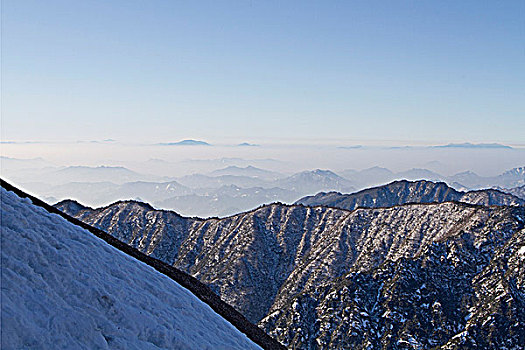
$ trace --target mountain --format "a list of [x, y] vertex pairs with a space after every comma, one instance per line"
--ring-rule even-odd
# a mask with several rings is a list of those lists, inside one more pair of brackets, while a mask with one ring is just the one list
[[[524, 304], [525, 282], [523, 271], [525, 232], [522, 222], [518, 218], [515, 222], [517, 230], [507, 240], [502, 237], [490, 237], [489, 231], [461, 233], [418, 247], [419, 251], [410, 258], [388, 259], [376, 267], [366, 271], [354, 268], [338, 279], [313, 285], [275, 308], [270, 313], [260, 324], [273, 335], [285, 343], [292, 343], [298, 348], [309, 349], [322, 348], [426, 349], [520, 349], [525, 340], [524, 328], [525, 324]], [[497, 218], [492, 224], [506, 224], [506, 219], [500, 222]]]
[[[20, 181], [21, 186], [26, 190], [37, 195], [51, 203], [70, 198], [90, 206], [104, 206], [119, 200], [136, 200], [148, 202], [159, 208], [175, 210], [185, 215], [206, 217], [231, 215], [273, 202], [291, 203], [303, 197], [321, 192], [335, 191], [345, 193], [350, 193], [362, 188], [364, 184], [375, 185], [384, 184], [386, 179], [398, 178], [409, 179], [440, 179], [440, 174], [423, 169], [412, 169], [398, 173], [394, 173], [387, 169], [378, 167], [371, 168], [360, 171], [351, 170], [342, 172], [347, 178], [343, 178], [330, 171], [319, 170], [302, 172], [286, 177], [276, 172], [249, 165], [243, 166], [231, 165], [203, 174], [193, 174], [174, 179], [149, 175], [132, 171], [122, 167], [72, 167], [59, 169], [53, 168], [42, 170], [24, 169], [27, 173], [22, 178], [29, 181]], [[483, 177], [473, 173], [465, 172], [442, 180], [457, 190], [466, 191], [472, 188], [502, 187], [510, 188], [525, 184], [525, 174], [523, 167], [513, 169], [497, 176]], [[20, 179], [16, 176], [9, 180]], [[133, 181], [122, 182], [129, 178]]]
[[49, 185], [41, 183], [33, 183], [25, 184], [24, 187], [34, 193], [38, 193], [43, 198], [54, 198], [61, 200], [68, 198], [77, 200], [90, 206], [103, 206], [119, 200], [134, 199], [153, 203], [177, 196], [192, 194], [194, 191], [182, 185], [175, 181], [165, 182], [153, 182], [137, 181], [121, 184], [117, 184], [110, 182], [71, 182], [60, 185]]
[[132, 199], [139, 198], [144, 201], [149, 202], [154, 202], [167, 199], [175, 196], [186, 195], [192, 193], [191, 189], [175, 181], [163, 182], [164, 183], [137, 181], [139, 182], [131, 182], [123, 184], [116, 189], [112, 195], [115, 199], [111, 200], [110, 202], [118, 200]]
[[483, 206], [455, 202], [424, 204], [408, 204], [391, 208], [346, 210], [336, 208], [273, 204], [223, 219], [186, 218], [170, 211], [156, 211], [144, 203], [121, 202], [99, 209], [79, 208], [77, 203], [61, 202], [56, 207], [88, 223], [105, 230], [121, 241], [192, 275], [210, 287], [224, 300], [287, 346], [299, 349], [344, 348], [474, 348], [518, 348], [523, 342], [525, 286], [521, 264], [525, 251], [525, 207]]
[[350, 170], [341, 171], [341, 175], [356, 185], [359, 189], [386, 183], [393, 180], [395, 176], [393, 172], [388, 169], [376, 166], [371, 168], [365, 169], [360, 171]]
[[68, 183], [63, 185], [53, 186], [42, 184], [28, 184], [24, 187], [30, 189], [33, 193], [37, 193], [48, 202], [53, 203], [69, 198], [93, 207], [104, 206], [119, 200], [134, 200], [151, 203], [158, 208], [174, 210], [184, 215], [205, 217], [218, 216], [226, 216], [249, 210], [264, 204], [275, 202], [282, 202], [291, 203], [302, 197], [302, 194], [279, 188], [245, 187], [240, 187], [233, 185], [226, 185], [216, 188], [200, 188], [192, 189], [174, 181], [160, 183], [139, 181], [120, 185], [105, 182], [95, 183]]
[[24, 184], [23, 188], [33, 193], [37, 193], [42, 198], [55, 198], [59, 200], [68, 199], [66, 198], [74, 199], [91, 206], [99, 206], [108, 204], [120, 198], [113, 195], [121, 185], [110, 182], [68, 182], [68, 183], [56, 185], [50, 185], [43, 183], [28, 183]]
[[[175, 280], [180, 277], [188, 287], [192, 284], [192, 278], [119, 242], [110, 236], [93, 228], [73, 224], [74, 220], [51, 212], [22, 198], [2, 181], [1, 198], [2, 217], [1, 226], [2, 234], [1, 345], [3, 349], [34, 348], [101, 348], [150, 349], [169, 348], [186, 349], [199, 348], [256, 349], [260, 347]], [[219, 301], [210, 300], [212, 306], [232, 313], [229, 317], [243, 319], [235, 311]], [[269, 348], [281, 347], [263, 334], [258, 340]], [[215, 298], [211, 292], [206, 295], [205, 287], [195, 280], [194, 285], [201, 288], [200, 297]], [[258, 328], [246, 326], [245, 330], [261, 334]], [[126, 254], [114, 247], [122, 246], [135, 257]]]
[[166, 146], [210, 146], [212, 145], [208, 143], [203, 141], [197, 140], [187, 139], [189, 140], [183, 140], [178, 142], [174, 142], [160, 143], [157, 145]]
[[497, 176], [487, 177], [480, 176], [472, 172], [468, 171], [456, 174], [447, 179], [449, 183], [455, 182], [461, 184], [467, 188], [474, 189], [493, 187], [511, 188], [525, 185], [525, 167], [518, 167], [509, 170]]
[[525, 184], [525, 167], [520, 167], [509, 170], [497, 176], [481, 176], [471, 171], [461, 172], [451, 176], [445, 176], [433, 171], [426, 169], [415, 168], [396, 173], [393, 172], [388, 169], [379, 167], [370, 168], [358, 171], [354, 170], [345, 170], [339, 173], [347, 179], [352, 182], [357, 189], [362, 189], [387, 183], [396, 180], [420, 180], [441, 181], [445, 182], [456, 189], [465, 189], [469, 190], [496, 187], [510, 188], [520, 186]]
[[2, 170], [7, 169], [14, 171], [26, 169], [40, 169], [48, 167], [53, 167], [54, 165], [40, 157], [36, 158], [15, 158], [3, 156], [0, 156], [0, 163]]
[[525, 200], [525, 185], [517, 187], [508, 189], [502, 188], [496, 188], [499, 190], [503, 192], [511, 194], [521, 199]]
[[305, 194], [311, 194], [326, 190], [333, 190], [345, 192], [355, 190], [355, 188], [350, 181], [328, 170], [322, 170], [319, 169], [311, 171], [304, 171], [282, 179], [272, 182], [273, 186], [278, 187]]
[[458, 173], [449, 177], [448, 179], [449, 183], [456, 183], [466, 187], [467, 188], [477, 188], [492, 187], [488, 184], [490, 184], [491, 180], [487, 178], [481, 176], [471, 171], [467, 171]]
[[[344, 185], [347, 181], [330, 172], [319, 177], [298, 175], [297, 177], [287, 178], [288, 182], [280, 182], [280, 174], [251, 166], [244, 167], [230, 166], [213, 172], [212, 176], [197, 174], [181, 177], [177, 181], [159, 182], [137, 181], [118, 184], [110, 182], [70, 182], [59, 185], [55, 185], [43, 183], [25, 183], [24, 188], [32, 193], [35, 193], [52, 203], [69, 198], [93, 207], [104, 206], [119, 200], [135, 200], [151, 203], [159, 208], [175, 210], [184, 215], [206, 217], [231, 215], [273, 202], [280, 202], [291, 203], [308, 194], [325, 189], [339, 189], [344, 190], [352, 188]], [[293, 190], [297, 187], [293, 181], [298, 178], [300, 192]], [[282, 188], [276, 185], [292, 186], [292, 189]], [[245, 175], [229, 175], [231, 174], [247, 174]]]
[[464, 192], [457, 191], [442, 182], [437, 183], [423, 180], [411, 182], [411, 181], [402, 180], [393, 182], [389, 184], [364, 190], [351, 194], [342, 194], [337, 192], [321, 193], [303, 198], [297, 201], [296, 204], [312, 206], [323, 206], [334, 207], [349, 210], [353, 210], [359, 207], [375, 208], [384, 207], [388, 207], [410, 203], [432, 203], [452, 201], [484, 205], [510, 205], [512, 206], [525, 205], [525, 200], [497, 190], [489, 189], [476, 191]]
[[396, 180], [418, 180], [443, 181], [446, 177], [427, 169], [415, 168], [396, 173], [393, 172], [388, 169], [377, 166], [359, 171], [353, 170], [345, 170], [341, 172], [342, 176], [354, 183], [357, 189], [361, 189], [384, 184]]
[[242, 176], [253, 177], [268, 180], [273, 180], [284, 177], [279, 173], [259, 168], [251, 166], [242, 167], [234, 166], [229, 166], [222, 169], [214, 170], [207, 175], [212, 176], [222, 176], [226, 175], [237, 176]]
[[445, 177], [435, 172], [425, 169], [417, 168], [413, 168], [408, 170], [401, 172], [396, 173], [396, 177], [399, 179], [410, 180], [420, 180], [439, 181], [443, 180]]
[[154, 202], [156, 207], [173, 210], [183, 215], [190, 216], [208, 217], [217, 216], [222, 217], [231, 215], [250, 210], [264, 204], [276, 202], [284, 202], [291, 203], [301, 197], [299, 193], [279, 188], [267, 188], [257, 187], [243, 188], [232, 185], [226, 185], [216, 189], [197, 189], [194, 194], [174, 197], [165, 200]]
[[153, 178], [158, 179], [161, 177], [158, 177], [140, 174], [121, 166], [99, 166], [95, 167], [81, 166], [71, 166], [64, 168], [57, 171], [52, 174], [55, 178], [55, 182], [61, 182], [61, 183], [73, 181], [78, 182], [101, 182], [105, 181], [118, 183], [122, 183], [141, 180], [145, 178]]
[[497, 143], [482, 143], [474, 144], [470, 143], [466, 142], [468, 143], [452, 143], [445, 145], [437, 146], [433, 146], [430, 148], [448, 148], [479, 149], [512, 149], [512, 147], [505, 145]]
[[201, 188], [218, 188], [222, 186], [226, 186], [233, 185], [241, 187], [258, 187], [271, 186], [266, 180], [249, 176], [232, 175], [210, 176], [199, 174], [193, 174], [177, 178], [177, 181], [184, 186], [195, 189]]
[[511, 169], [496, 177], [497, 186], [509, 188], [521, 186], [525, 185], [525, 166], [519, 167]]
[[110, 182], [120, 184], [127, 182], [140, 181], [165, 181], [166, 177], [138, 173], [124, 167], [118, 166], [98, 166], [94, 167], [86, 166], [70, 166], [58, 168], [56, 167], [51, 167], [39, 169], [22, 169], [17, 171], [9, 169], [2, 169], [2, 174], [8, 177], [12, 181], [25, 184], [30, 183], [44, 183], [48, 185], [63, 185], [67, 183], [74, 182], [94, 183], [99, 182]]
[[318, 170], [300, 172], [288, 177], [271, 180], [268, 177], [281, 177], [280, 174], [248, 166], [244, 168], [233, 166], [229, 167], [212, 172], [213, 176], [198, 174], [189, 175], [177, 179], [178, 182], [188, 187], [196, 189], [203, 189], [216, 188], [233, 185], [246, 188], [252, 187], [273, 188], [279, 188], [290, 192], [294, 192], [301, 196], [316, 193], [320, 191], [327, 190], [350, 191], [355, 189], [349, 181], [328, 170]]

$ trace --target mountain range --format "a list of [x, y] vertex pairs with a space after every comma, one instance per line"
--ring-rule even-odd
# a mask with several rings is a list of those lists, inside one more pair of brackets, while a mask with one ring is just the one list
[[442, 181], [456, 189], [461, 190], [470, 190], [496, 187], [511, 188], [525, 185], [525, 167], [517, 167], [504, 172], [496, 176], [481, 176], [471, 171], [461, 172], [450, 176], [446, 176], [427, 169], [415, 168], [395, 173], [388, 169], [377, 166], [359, 171], [350, 169], [342, 171], [339, 173], [351, 182], [358, 189], [362, 189], [383, 184], [397, 180], [419, 180]]
[[[274, 204], [222, 219], [187, 218], [170, 211], [159, 211], [144, 203], [130, 201], [118, 202], [103, 208], [91, 209], [72, 201], [65, 201], [55, 205], [58, 209], [107, 232], [123, 242], [153, 257], [179, 268], [197, 278], [253, 322], [287, 346], [299, 349], [340, 348], [501, 348], [516, 349], [525, 341], [523, 331], [525, 326], [523, 260], [525, 256], [525, 206], [488, 206], [457, 202], [403, 204], [387, 208], [362, 208], [351, 211], [337, 208]], [[417, 198], [419, 190], [417, 186], [400, 186], [396, 198]], [[435, 191], [436, 198], [440, 198], [441, 192]]]
[[465, 143], [451, 143], [446, 145], [436, 146], [431, 146], [434, 148], [461, 148], [482, 149], [513, 149], [513, 148], [507, 145], [505, 145], [497, 143], [481, 143], [475, 144], [467, 142]]
[[[442, 181], [458, 191], [486, 188], [510, 189], [525, 185], [525, 168], [515, 168], [496, 176], [484, 177], [471, 172], [465, 172], [446, 177], [427, 169], [412, 169], [395, 173], [388, 169], [377, 167], [361, 170], [346, 170], [339, 173], [319, 169], [299, 172], [289, 175], [250, 165], [226, 165], [231, 163], [240, 164], [238, 159], [224, 159], [217, 164], [224, 165], [212, 171], [178, 177], [160, 176], [137, 172], [121, 166], [106, 166], [92, 167], [82, 166], [60, 167], [53, 166], [41, 159], [16, 159], [3, 157], [2, 162], [2, 174], [29, 192], [39, 196], [52, 204], [69, 197], [89, 206], [104, 206], [119, 200], [136, 200], [150, 203], [157, 208], [174, 210], [185, 216], [211, 217], [216, 216], [222, 217], [232, 215], [274, 202], [292, 203], [306, 196], [324, 192], [335, 191], [343, 193], [351, 193], [372, 186], [382, 185], [399, 179]], [[154, 171], [161, 160], [151, 160], [147, 162], [149, 171]]]
[[[185, 215], [209, 217], [214, 216], [226, 216], [249, 210], [261, 205], [276, 202], [292, 203], [303, 196], [325, 190], [353, 191], [349, 181], [329, 171], [317, 170], [303, 172], [286, 177], [278, 173], [254, 167], [238, 167], [230, 166], [207, 175], [201, 174], [190, 175], [164, 182], [140, 181], [117, 183], [106, 181], [93, 182], [75, 181], [62, 184], [51, 184], [44, 182], [32, 182], [23, 184], [24, 189], [36, 194], [52, 203], [69, 197], [91, 206], [103, 206], [118, 200], [137, 200], [151, 203], [157, 207], [174, 210]], [[107, 172], [121, 172], [120, 168], [109, 167], [99, 168], [76, 168], [67, 168], [68, 172], [79, 171], [79, 179], [86, 180], [85, 172], [102, 171], [94, 180], [106, 180], [102, 173]]]
[[25, 184], [30, 183], [37, 183], [48, 186], [63, 185], [72, 182], [87, 182], [91, 183], [100, 182], [110, 182], [118, 184], [122, 184], [127, 182], [144, 181], [154, 181], [158, 182], [163, 181], [170, 180], [170, 178], [161, 176], [139, 173], [122, 166], [72, 166], [64, 167], [48, 166], [41, 168], [25, 167], [30, 166], [34, 163], [26, 160], [19, 165], [10, 165], [14, 162], [11, 160], [7, 162], [6, 168], [2, 168], [3, 176], [7, 176], [10, 180]]
[[250, 165], [245, 167], [233, 166], [229, 166], [225, 168], [215, 170], [209, 173], [210, 176], [222, 176], [226, 175], [237, 176], [245, 176], [263, 179], [266, 180], [274, 180], [285, 177], [284, 175], [279, 173], [259, 168]]

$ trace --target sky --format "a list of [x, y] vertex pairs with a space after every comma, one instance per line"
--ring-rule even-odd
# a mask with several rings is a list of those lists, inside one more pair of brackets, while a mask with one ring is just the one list
[[61, 142], [111, 139], [126, 143], [152, 143], [194, 139], [223, 144], [242, 142], [306, 144], [310, 143], [351, 144], [440, 144], [452, 142], [493, 142], [525, 146], [525, 1], [519, 1], [110, 1], [46, 1], [2, 0], [2, 104], [1, 141], [42, 141]]

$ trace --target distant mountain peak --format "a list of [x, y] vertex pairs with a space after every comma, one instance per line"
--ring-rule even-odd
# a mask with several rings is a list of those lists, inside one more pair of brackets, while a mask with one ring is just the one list
[[505, 174], [502, 175], [525, 175], [525, 166], [521, 166], [523, 167], [517, 167], [509, 170], [503, 173]]
[[304, 174], [311, 174], [327, 176], [339, 176], [330, 170], [318, 169], [316, 169], [311, 171], [305, 171], [301, 173]]
[[263, 169], [250, 165], [244, 167], [235, 165], [231, 165], [224, 168], [218, 169], [213, 171], [208, 174], [214, 176], [245, 176], [254, 178], [258, 178], [270, 180], [276, 179], [282, 177], [282, 175], [278, 173], [271, 171]]
[[81, 211], [85, 209], [92, 209], [90, 208], [85, 206], [78, 202], [78, 201], [70, 199], [65, 199], [53, 205], [56, 207], [60, 207], [62, 211], [66, 211], [70, 213], [72, 214], [70, 215], [76, 215]]
[[172, 142], [160, 143], [157, 145], [166, 146], [210, 146], [212, 145], [208, 143], [200, 140], [199, 140], [188, 139], [176, 142]]
[[466, 171], [465, 171], [455, 174], [455, 176], [460, 176], [467, 175], [478, 176], [477, 174], [472, 171], [468, 170]]
[[95, 166], [77, 165], [72, 165], [65, 168], [63, 169], [108, 169], [121, 170], [132, 171], [122, 166], [115, 166], [101, 165]]
[[433, 148], [468, 148], [489, 149], [512, 149], [512, 147], [505, 145], [497, 143], [481, 143], [475, 144], [468, 142], [464, 142], [466, 143], [450, 143], [446, 145], [433, 146]]

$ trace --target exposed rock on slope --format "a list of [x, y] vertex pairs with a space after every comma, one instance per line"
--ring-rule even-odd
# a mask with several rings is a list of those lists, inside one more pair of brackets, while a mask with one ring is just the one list
[[[112, 234], [126, 243], [188, 272], [209, 286], [226, 301], [284, 343], [297, 348], [357, 347], [412, 348], [465, 344], [472, 342], [515, 349], [522, 339], [516, 330], [525, 327], [521, 306], [525, 298], [523, 286], [523, 234], [525, 207], [486, 207], [461, 203], [415, 204], [379, 209], [360, 209], [352, 211], [323, 207], [288, 206], [279, 204], [268, 205], [249, 212], [222, 219], [185, 218], [169, 211], [157, 211], [146, 205], [134, 202], [120, 202], [105, 208], [78, 210], [77, 203], [63, 202], [56, 206], [66, 212], [72, 207], [71, 214]], [[498, 317], [490, 336], [483, 333], [487, 317]], [[489, 273], [487, 269], [498, 269], [507, 259], [505, 272]], [[499, 317], [492, 310], [504, 310]], [[462, 337], [465, 331], [471, 332], [468, 337]], [[505, 247], [513, 247], [507, 254]]]
[[448, 201], [455, 201], [474, 204], [487, 205], [507, 205], [512, 206], [525, 205], [525, 201], [519, 198], [507, 193], [492, 189], [464, 192], [457, 191], [446, 184], [442, 182], [433, 182], [424, 180], [416, 181], [396, 181], [389, 184], [360, 191], [356, 193], [348, 194], [343, 194], [336, 192], [320, 193], [316, 195], [305, 197], [295, 203], [311, 206], [326, 206], [339, 208], [349, 210], [353, 210], [359, 207], [373, 208], [388, 207], [410, 203], [440, 203]]

